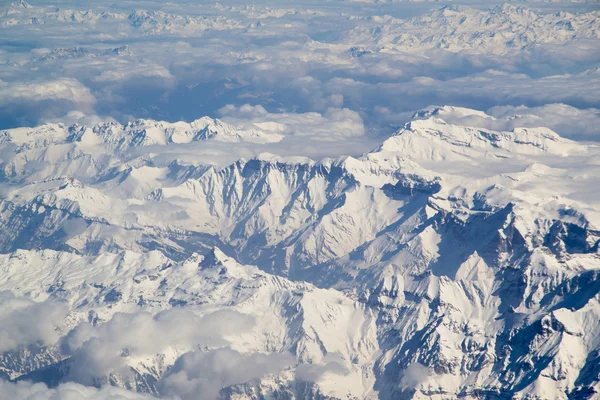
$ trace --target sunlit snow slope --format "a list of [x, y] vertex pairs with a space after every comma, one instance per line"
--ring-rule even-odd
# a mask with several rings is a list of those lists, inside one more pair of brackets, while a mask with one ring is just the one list
[[[113, 123], [90, 126], [47, 125], [1, 131], [0, 289], [14, 292], [1, 301], [31, 308], [42, 314], [38, 335], [3, 345], [0, 368], [7, 378], [40, 380], [51, 385], [72, 379], [88, 385], [104, 382], [158, 395], [173, 394], [173, 382], [188, 365], [191, 350], [277, 355], [260, 374], [226, 382], [217, 391], [222, 398], [457, 398], [592, 398], [600, 389], [600, 245], [600, 148], [564, 139], [547, 128], [520, 128], [505, 132], [448, 123], [449, 116], [491, 121], [494, 117], [469, 109], [442, 107], [420, 111], [401, 129], [364, 156], [315, 161], [264, 154], [223, 167], [154, 158], [153, 153], [133, 151], [140, 146], [170, 146], [198, 140], [259, 141], [278, 140], [259, 131], [245, 131], [205, 118], [190, 124], [170, 124], [145, 120], [122, 126]], [[220, 339], [201, 329], [218, 313], [233, 325], [216, 324]], [[98, 359], [97, 351], [115, 355], [110, 364]], [[137, 342], [136, 335], [147, 335], [155, 345]], [[124, 323], [130, 335], [117, 335]]]

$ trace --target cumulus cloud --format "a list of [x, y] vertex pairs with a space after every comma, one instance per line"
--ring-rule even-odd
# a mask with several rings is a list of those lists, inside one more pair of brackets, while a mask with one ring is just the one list
[[[72, 12], [79, 23], [74, 24], [67, 14], [48, 9], [43, 32], [24, 23], [32, 20], [23, 14], [22, 21], [3, 30], [37, 44], [26, 52], [4, 48], [1, 76], [4, 85], [0, 89], [5, 113], [0, 112], [0, 128], [37, 123], [41, 120], [69, 119], [68, 111], [76, 110], [91, 115], [109, 116], [125, 123], [130, 117], [190, 121], [205, 115], [217, 116], [220, 109], [224, 118], [241, 118], [247, 103], [263, 106], [270, 111], [265, 115], [256, 110], [246, 113], [245, 118], [265, 129], [282, 130], [295, 137], [307, 135], [313, 140], [355, 140], [375, 134], [387, 134], [405, 121], [411, 112], [431, 104], [449, 104], [487, 110], [496, 106], [542, 107], [545, 103], [560, 103], [581, 109], [600, 108], [597, 41], [589, 37], [593, 30], [577, 32], [575, 40], [568, 40], [572, 35], [551, 35], [543, 38], [547, 42], [525, 47], [522, 51], [497, 55], [494, 46], [476, 46], [476, 39], [469, 52], [425, 44], [423, 51], [414, 52], [373, 38], [387, 33], [374, 28], [384, 23], [394, 23], [394, 36], [402, 42], [419, 39], [402, 33], [405, 18], [427, 12], [437, 23], [442, 14], [395, 3], [395, 18], [375, 14], [383, 10], [373, 8], [349, 7], [347, 15], [326, 9], [313, 11], [255, 7], [252, 11], [199, 3], [186, 4], [186, 17], [176, 4], [143, 3], [147, 10], [136, 13], [132, 27], [126, 16], [134, 11], [129, 4], [91, 5], [92, 12]], [[370, 149], [366, 141], [346, 147], [352, 152]], [[6, 24], [21, 21], [18, 13], [6, 18]], [[222, 21], [209, 30], [195, 28]], [[334, 145], [318, 154], [333, 155]], [[563, 24], [541, 28], [559, 31]], [[117, 46], [128, 45], [127, 51], [111, 50]], [[37, 17], [44, 18], [42, 8], [34, 12]], [[73, 51], [83, 42], [87, 45], [82, 51]], [[480, 10], [460, 11], [479, 16]], [[412, 27], [420, 31], [428, 29], [426, 25]], [[301, 146], [302, 143], [288, 143], [286, 146]], [[160, 7], [165, 13], [153, 13]], [[487, 40], [487, 35], [473, 35]], [[76, 42], [71, 38], [84, 36]]]
[[426, 76], [417, 76], [408, 81], [391, 83], [387, 82], [372, 83], [362, 80], [346, 78], [332, 78], [324, 85], [329, 92], [342, 94], [349, 107], [354, 108], [369, 104], [390, 109], [388, 122], [399, 123], [395, 117], [402, 112], [413, 111], [434, 104], [447, 104], [478, 109], [485, 109], [500, 105], [524, 105], [530, 107], [535, 107], [549, 103], [561, 103], [580, 108], [597, 108], [600, 104], [600, 99], [596, 94], [600, 89], [600, 74], [594, 71], [589, 71], [575, 75], [564, 75], [535, 78], [522, 74], [495, 70], [488, 70], [483, 72], [461, 77], [442, 80]]
[[225, 121], [230, 121], [242, 126], [251, 125], [264, 131], [294, 136], [309, 137], [316, 140], [333, 141], [348, 137], [359, 137], [365, 134], [364, 124], [360, 115], [356, 112], [346, 108], [328, 108], [323, 114], [315, 112], [301, 113], [270, 113], [261, 105], [252, 106], [247, 103], [241, 106], [228, 105], [220, 109], [219, 112]]
[[84, 105], [94, 105], [95, 99], [89, 89], [84, 86], [76, 79], [68, 78], [63, 78], [56, 80], [33, 82], [26, 82], [0, 85], [0, 105], [5, 105], [17, 102], [38, 102], [46, 100], [65, 100], [75, 104]]
[[251, 129], [284, 136], [281, 142], [261, 144], [242, 142], [233, 144], [216, 141], [194, 142], [183, 145], [171, 144], [157, 149], [151, 146], [133, 149], [131, 154], [140, 157], [151, 158], [156, 165], [166, 166], [176, 159], [182, 162], [197, 163], [199, 159], [204, 164], [225, 166], [241, 158], [249, 159], [263, 153], [270, 153], [282, 156], [302, 156], [314, 159], [343, 155], [358, 155], [376, 146], [382, 138], [367, 134], [361, 117], [357, 112], [346, 109], [331, 108], [323, 113], [312, 112], [304, 113], [280, 112], [269, 112], [261, 105], [244, 104], [240, 106], [229, 105], [222, 108], [219, 113], [221, 119], [225, 122], [244, 129]]
[[34, 345], [47, 346], [55, 344], [59, 340], [60, 329], [64, 328], [64, 320], [68, 313], [68, 308], [63, 304], [49, 301], [43, 302], [35, 302], [29, 298], [15, 296], [12, 292], [2, 291], [0, 295], [0, 352], [15, 350], [24, 347]]
[[128, 374], [128, 357], [145, 357], [154, 355], [171, 347], [184, 351], [200, 347], [220, 347], [228, 344], [227, 336], [242, 333], [252, 328], [254, 321], [253, 317], [230, 310], [221, 310], [205, 315], [198, 315], [194, 311], [184, 308], [174, 308], [154, 315], [144, 312], [134, 314], [116, 313], [110, 321], [96, 327], [86, 323], [80, 325], [71, 331], [62, 341], [62, 347], [66, 353], [71, 355], [71, 365], [69, 379], [86, 384], [92, 384], [95, 378], [105, 376], [112, 372]]
[[4, 127], [25, 126], [35, 125], [43, 119], [60, 117], [75, 109], [86, 113], [93, 113], [96, 102], [96, 99], [89, 89], [75, 79], [69, 78], [63, 78], [55, 80], [22, 82], [0, 83], [0, 126]]
[[80, 124], [81, 125], [91, 126], [107, 122], [117, 122], [114, 118], [108, 117], [102, 117], [95, 114], [87, 114], [81, 111], [77, 110], [71, 110], [66, 115], [62, 116], [46, 118], [42, 118], [39, 122], [42, 124], [49, 123], [62, 123], [66, 125]]
[[583, 140], [600, 141], [600, 110], [595, 108], [580, 109], [564, 104], [547, 104], [539, 107], [511, 106], [498, 106], [488, 110], [488, 114], [492, 115], [505, 123], [507, 127], [511, 129], [520, 126], [526, 127], [543, 126], [548, 127], [565, 137], [578, 140]]
[[121, 82], [126, 80], [130, 80], [134, 78], [145, 78], [162, 79], [168, 81], [172, 81], [173, 77], [170, 73], [169, 70], [162, 66], [150, 65], [144, 65], [126, 64], [122, 63], [119, 65], [115, 66], [110, 70], [105, 70], [95, 77], [93, 81], [100, 82]]
[[346, 367], [342, 358], [334, 354], [329, 354], [323, 358], [321, 363], [308, 364], [308, 363], [298, 365], [295, 375], [296, 379], [300, 381], [311, 382], [317, 382], [325, 376], [329, 374], [338, 375], [346, 375], [351, 371]]
[[107, 386], [100, 388], [84, 386], [79, 384], [70, 382], [62, 384], [54, 388], [48, 388], [44, 383], [33, 383], [24, 381], [15, 383], [3, 381], [0, 381], [0, 398], [4, 399], [19, 400], [151, 400], [156, 398], [149, 395], [136, 393], [112, 386]]
[[418, 387], [422, 383], [429, 377], [430, 373], [429, 369], [425, 366], [421, 364], [417, 363], [413, 363], [403, 370], [400, 380], [400, 387], [406, 389], [413, 389]]
[[206, 352], [199, 351], [187, 353], [180, 357], [162, 380], [159, 386], [160, 393], [167, 396], [176, 396], [184, 400], [214, 400], [222, 388], [260, 378], [268, 374], [278, 372], [292, 365], [296, 359], [290, 354], [280, 353], [263, 354], [255, 353], [248, 356], [230, 348], [222, 348]]

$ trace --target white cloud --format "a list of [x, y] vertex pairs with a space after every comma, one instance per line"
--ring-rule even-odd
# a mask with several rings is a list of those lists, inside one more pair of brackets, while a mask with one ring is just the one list
[[93, 114], [87, 114], [81, 111], [77, 110], [70, 110], [66, 115], [62, 116], [53, 117], [41, 120], [40, 123], [62, 123], [66, 125], [70, 125], [77, 124], [91, 126], [102, 123], [107, 122], [115, 122], [117, 121], [110, 117], [101, 117], [97, 115]]
[[56, 80], [33, 82], [17, 82], [9, 84], [0, 85], [0, 106], [4, 106], [15, 103], [28, 103], [46, 101], [58, 101], [60, 100], [67, 101], [84, 109], [92, 108], [96, 100], [88, 88], [82, 85], [78, 80], [70, 78], [61, 78]]
[[413, 363], [403, 370], [400, 380], [400, 387], [406, 389], [413, 389], [417, 387], [422, 383], [429, 377], [430, 373], [429, 369], [425, 366], [421, 364], [417, 363]]
[[86, 384], [92, 384], [95, 377], [105, 376], [112, 372], [128, 374], [127, 357], [145, 357], [155, 355], [171, 347], [185, 351], [200, 347], [219, 347], [228, 344], [226, 337], [244, 332], [252, 328], [255, 320], [251, 316], [228, 310], [221, 310], [202, 316], [189, 309], [177, 307], [154, 315], [144, 312], [133, 314], [118, 313], [109, 321], [97, 327], [84, 323], [72, 330], [62, 341], [62, 346], [66, 353], [72, 355], [69, 379]]
[[580, 109], [564, 104], [547, 104], [539, 107], [511, 106], [498, 106], [488, 110], [488, 114], [504, 120], [511, 129], [518, 126], [528, 127], [541, 125], [552, 129], [563, 136], [578, 140], [583, 140], [600, 141], [600, 110], [594, 108], [584, 109]]
[[[334, 141], [348, 137], [359, 137], [365, 135], [364, 123], [360, 115], [356, 112], [346, 108], [329, 108], [322, 114], [317, 112], [299, 113], [270, 113], [260, 105], [252, 106], [247, 103], [239, 107], [228, 105], [219, 110], [223, 120], [233, 122], [238, 125], [253, 125], [260, 129], [289, 136], [308, 137], [312, 139], [326, 141]], [[338, 103], [341, 95], [336, 95]]]
[[61, 78], [54, 80], [36, 80], [26, 81], [0, 82], [0, 128], [23, 126], [31, 126], [37, 124], [41, 121], [54, 118], [63, 117], [70, 111], [78, 110], [87, 114], [94, 114], [96, 99], [90, 90], [76, 79], [70, 78]]
[[62, 384], [55, 388], [48, 388], [44, 383], [19, 382], [15, 383], [3, 381], [0, 381], [0, 398], [14, 400], [151, 400], [156, 398], [149, 395], [141, 394], [110, 386], [100, 388], [84, 386], [79, 384], [70, 382]]
[[299, 364], [296, 370], [295, 377], [298, 381], [313, 382], [319, 382], [324, 376], [329, 374], [338, 375], [346, 375], [350, 373], [350, 371], [345, 365], [343, 360], [338, 356], [334, 354], [327, 354], [320, 363], [308, 364]]
[[[569, 35], [542, 37], [542, 42], [518, 52], [496, 56], [494, 46], [477, 46], [467, 53], [441, 48], [410, 52], [373, 43], [370, 28], [393, 22], [395, 35], [405, 25], [400, 19], [416, 13], [409, 5], [395, 4], [396, 18], [377, 16], [372, 8], [350, 7], [345, 14], [323, 10], [307, 11], [256, 7], [253, 11], [195, 3], [186, 5], [184, 17], [176, 5], [167, 6], [151, 1], [137, 15], [153, 35], [143, 36], [125, 19], [133, 10], [129, 4], [111, 5], [108, 11], [122, 17], [100, 18], [107, 5], [90, 3], [90, 20], [84, 12], [73, 14], [84, 19], [77, 25], [66, 19], [60, 23], [44, 25], [43, 33], [23, 24], [4, 29], [41, 46], [22, 53], [7, 48], [3, 57], [8, 60], [0, 72], [6, 91], [0, 90], [8, 112], [0, 114], [0, 128], [59, 119], [72, 110], [111, 116], [123, 122], [132, 117], [174, 121], [181, 119], [190, 121], [205, 115], [213, 116], [228, 103], [239, 111], [245, 103], [260, 104], [274, 114], [270, 121], [255, 121], [297, 136], [305, 135], [325, 140], [329, 134], [334, 139], [363, 136], [365, 132], [390, 133], [389, 124], [397, 125], [404, 122], [407, 113], [432, 104], [451, 104], [480, 109], [504, 105], [538, 107], [548, 103], [562, 103], [579, 108], [600, 108], [598, 77], [594, 70], [599, 60], [593, 29], [579, 32], [585, 25], [576, 24], [577, 40], [571, 40]], [[88, 56], [60, 58], [36, 63], [35, 58], [54, 49], [71, 49], [85, 42]], [[215, 29], [198, 31], [198, 20], [213, 24], [200, 16], [216, 14], [223, 18]], [[104, 42], [104, 35], [114, 36], [119, 45], [129, 45], [132, 54], [118, 55], [110, 51], [118, 44]], [[278, 116], [292, 115], [298, 121], [280, 122], [284, 127], [270, 123]], [[355, 27], [366, 36], [350, 40], [348, 34]], [[541, 27], [555, 33], [564, 30], [562, 24]], [[40, 99], [68, 103], [39, 107]], [[496, 40], [493, 36], [475, 35], [474, 45], [480, 37], [482, 41]], [[264, 19], [257, 27], [255, 18], [264, 14], [278, 17]], [[506, 15], [495, 13], [495, 17], [514, 18], [509, 9]], [[344, 116], [336, 115], [330, 110], [348, 110]], [[480, 15], [479, 11], [464, 9], [461, 13]], [[585, 18], [587, 24], [597, 23], [593, 15]], [[436, 36], [425, 47], [430, 48], [440, 38]], [[400, 41], [417, 39], [400, 35]], [[420, 32], [429, 28], [420, 25], [415, 28]], [[167, 14], [153, 13], [159, 7]], [[446, 18], [434, 15], [437, 22]], [[384, 115], [376, 110], [391, 110]], [[70, 84], [73, 90], [61, 90]], [[363, 143], [363, 152], [370, 147]]]
[[370, 105], [371, 108], [376, 106], [388, 108], [394, 114], [405, 111], [413, 111], [434, 104], [447, 104], [479, 109], [502, 105], [519, 105], [536, 106], [551, 103], [562, 103], [579, 108], [588, 108], [600, 105], [600, 98], [596, 95], [600, 90], [600, 74], [592, 70], [574, 75], [561, 75], [535, 78], [519, 73], [512, 73], [496, 70], [487, 71], [449, 79], [439, 79], [427, 76], [417, 76], [408, 81], [398, 82], [370, 82], [363, 80], [344, 78], [332, 78], [325, 85], [325, 91], [342, 94], [348, 107], [353, 108]]
[[17, 297], [10, 292], [0, 292], [0, 352], [5, 352], [32, 345], [38, 345], [47, 346], [55, 344], [59, 340], [60, 329], [64, 327], [64, 320], [68, 312], [66, 305], [48, 301], [39, 303], [24, 297]]
[[125, 63], [122, 62], [117, 64], [113, 64], [111, 69], [106, 69], [93, 79], [96, 82], [119, 82], [132, 79], [141, 78], [150, 78], [167, 81], [170, 85], [174, 78], [169, 71], [169, 70], [162, 66], [156, 65], [145, 65]]
[[251, 380], [260, 378], [268, 374], [278, 372], [292, 365], [296, 361], [292, 355], [276, 353], [266, 354], [255, 353], [250, 355], [244, 355], [230, 348], [223, 348], [206, 352], [191, 352], [180, 357], [162, 380], [159, 386], [160, 393], [167, 396], [176, 396], [184, 400], [212, 400], [216, 398], [221, 388], [247, 382]]

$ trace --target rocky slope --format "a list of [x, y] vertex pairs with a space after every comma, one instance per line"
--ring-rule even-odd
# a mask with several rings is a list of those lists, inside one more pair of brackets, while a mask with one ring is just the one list
[[[446, 122], [448, 114], [479, 121], [493, 118], [477, 111], [447, 106], [419, 111], [404, 127], [364, 156], [316, 161], [265, 154], [222, 167], [168, 160], [159, 165], [148, 153], [130, 152], [131, 148], [199, 140], [195, 126], [139, 121], [126, 126], [70, 127], [51, 125], [3, 132], [3, 183], [0, 207], [0, 246], [2, 250], [0, 288], [29, 299], [24, 308], [51, 307], [50, 329], [11, 345], [0, 359], [4, 375], [57, 383], [68, 379], [88, 384], [105, 382], [160, 395], [190, 395], [173, 383], [182, 379], [197, 382], [200, 372], [221, 357], [240, 357], [245, 363], [269, 355], [255, 374], [228, 373], [215, 393], [224, 398], [452, 398], [593, 398], [599, 390], [600, 313], [598, 275], [600, 260], [599, 147], [567, 140], [546, 128], [521, 128], [503, 131]], [[228, 313], [225, 326], [210, 321], [214, 312]], [[115, 355], [108, 362], [93, 357], [104, 353]], [[151, 340], [137, 341], [142, 330]], [[132, 320], [128, 336], [121, 330]]]

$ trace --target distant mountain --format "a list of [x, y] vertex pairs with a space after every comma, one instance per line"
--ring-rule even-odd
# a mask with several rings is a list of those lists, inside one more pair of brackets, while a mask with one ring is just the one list
[[155, 34], [169, 32], [181, 32], [190, 31], [195, 32], [209, 30], [216, 30], [240, 28], [245, 27], [240, 22], [223, 17], [201, 16], [195, 17], [165, 13], [161, 11], [156, 11], [136, 10], [127, 17], [131, 26], [147, 34]]
[[102, 144], [113, 150], [125, 150], [132, 147], [186, 143], [197, 141], [213, 140], [227, 142], [244, 142], [268, 143], [280, 141], [284, 136], [277, 134], [268, 134], [256, 129], [244, 129], [232, 126], [217, 119], [204, 117], [190, 123], [180, 122], [172, 123], [159, 121], [139, 119], [123, 125], [115, 122], [109, 122], [88, 126], [76, 124], [69, 126], [62, 124], [47, 124], [34, 128], [17, 128], [0, 131], [0, 144], [13, 144], [23, 149], [43, 148], [54, 145], [72, 143], [76, 142], [86, 144]]
[[138, 10], [128, 13], [79, 9], [65, 9], [54, 7], [33, 7], [23, 1], [12, 3], [0, 16], [0, 27], [8, 27], [16, 25], [38, 25], [52, 23], [63, 23], [92, 24], [101, 21], [116, 21], [127, 22], [131, 28], [144, 35], [176, 33], [182, 34], [214, 30], [245, 28], [245, 25], [238, 21], [219, 16], [191, 16], [165, 13], [161, 11]]
[[464, 50], [497, 54], [504, 54], [511, 51], [526, 49], [538, 44], [566, 42], [578, 38], [590, 38], [597, 39], [600, 35], [600, 13], [596, 11], [578, 14], [573, 14], [566, 12], [539, 14], [525, 7], [503, 4], [484, 11], [463, 6], [449, 5], [418, 17], [405, 20], [389, 16], [364, 18], [357, 27], [348, 32], [344, 40], [354, 46], [370, 46], [377, 50], [418, 51], [429, 49], [442, 49], [455, 52]]
[[19, 0], [11, 3], [10, 7], [13, 8], [23, 8], [28, 9], [33, 8], [30, 4], [23, 0]]

